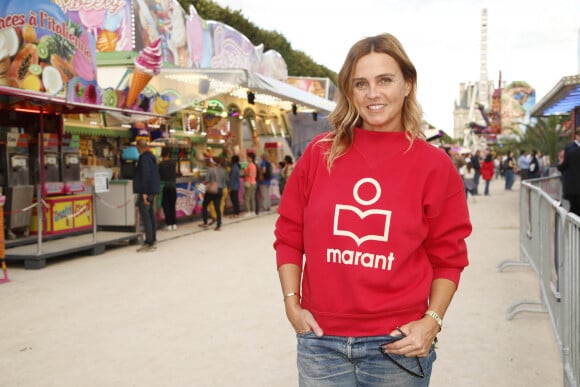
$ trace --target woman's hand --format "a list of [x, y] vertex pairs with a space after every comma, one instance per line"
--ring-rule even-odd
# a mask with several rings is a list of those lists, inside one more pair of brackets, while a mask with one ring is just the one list
[[317, 336], [323, 336], [323, 330], [322, 330], [313, 316], [308, 310], [302, 308], [298, 302], [293, 302], [289, 299], [285, 304], [286, 314], [288, 319], [295, 331], [299, 334], [306, 333], [311, 331]]
[[402, 339], [385, 346], [387, 353], [403, 355], [407, 357], [415, 357], [413, 356], [423, 357], [427, 356], [436, 336], [439, 332], [440, 328], [437, 322], [429, 316], [424, 316], [422, 319], [411, 322], [398, 328], [389, 334], [393, 336], [406, 336]]

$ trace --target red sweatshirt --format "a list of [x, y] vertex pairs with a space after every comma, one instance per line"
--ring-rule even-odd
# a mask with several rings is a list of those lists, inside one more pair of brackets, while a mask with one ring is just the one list
[[274, 242], [278, 266], [289, 263], [302, 266], [304, 261], [301, 305], [313, 314], [326, 335], [357, 337], [383, 335], [410, 321], [420, 319], [427, 308], [431, 284], [434, 278], [447, 278], [457, 284], [463, 269], [468, 263], [465, 240], [471, 229], [462, 181], [448, 154], [417, 138], [411, 147], [403, 132], [389, 133], [356, 129], [352, 149], [336, 160], [329, 175], [324, 155], [331, 145], [327, 142], [318, 142], [324, 135], [315, 138], [298, 161], [286, 185], [278, 211]]

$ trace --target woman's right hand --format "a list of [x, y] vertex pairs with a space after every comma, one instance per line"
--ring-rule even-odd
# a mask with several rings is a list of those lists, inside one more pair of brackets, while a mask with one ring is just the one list
[[311, 312], [305, 309], [303, 309], [299, 303], [288, 300], [285, 304], [286, 314], [288, 319], [295, 331], [299, 334], [303, 334], [311, 331], [317, 336], [323, 336], [323, 331], [318, 324]]

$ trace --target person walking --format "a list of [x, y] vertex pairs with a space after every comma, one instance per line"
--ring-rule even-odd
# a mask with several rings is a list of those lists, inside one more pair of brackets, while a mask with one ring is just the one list
[[255, 162], [255, 154], [252, 152], [247, 152], [247, 158], [248, 162], [246, 167], [244, 170], [244, 203], [246, 214], [250, 216], [254, 214], [255, 211], [257, 211], [256, 204], [256, 186], [257, 168]]
[[143, 139], [138, 139], [136, 145], [139, 155], [133, 178], [133, 191], [137, 196], [137, 205], [140, 217], [143, 224], [145, 237], [143, 245], [136, 250], [139, 252], [149, 252], [155, 250], [157, 225], [155, 215], [155, 196], [160, 193], [160, 178], [156, 158], [150, 150], [147, 141]]
[[[217, 166], [217, 173], [218, 177], [219, 185], [222, 189], [221, 196], [218, 198], [219, 206], [221, 212], [222, 220], [225, 213], [225, 207], [229, 191], [228, 189], [229, 175], [225, 168], [226, 164], [225, 158], [219, 157], [215, 159]], [[217, 213], [213, 202], [209, 202], [208, 211], [210, 218], [208, 225], [212, 225], [217, 222]]]
[[489, 195], [489, 191], [490, 181], [494, 178], [495, 164], [494, 159], [491, 153], [488, 153], [485, 157], [483, 162], [481, 164], [481, 175], [485, 183], [484, 190], [484, 195], [487, 196]]
[[480, 168], [481, 168], [480, 164], [480, 160], [481, 154], [480, 150], [476, 150], [475, 154], [471, 157], [471, 161], [474, 171], [474, 175], [473, 179], [474, 187], [472, 193], [474, 196], [479, 195], [479, 191], [478, 190], [481, 173]]
[[505, 184], [505, 190], [512, 190], [513, 185], [515, 181], [514, 162], [513, 158], [514, 152], [510, 150], [506, 156], [505, 160], [503, 161], [503, 165]]
[[292, 156], [288, 155], [286, 155], [284, 159], [284, 165], [280, 172], [280, 194], [284, 193], [283, 192], [284, 187], [288, 179], [291, 174], [294, 167], [294, 162]]
[[278, 210], [274, 244], [278, 272], [286, 315], [297, 336], [297, 361], [300, 386], [339, 385], [343, 386], [382, 385], [428, 386], [435, 354], [434, 342], [468, 260], [465, 240], [472, 231], [461, 178], [447, 154], [426, 142], [421, 131], [422, 112], [417, 100], [417, 71], [398, 40], [388, 33], [361, 39], [352, 46], [338, 75], [338, 103], [328, 118], [332, 130], [314, 138], [300, 157], [285, 187]]
[[520, 155], [517, 162], [517, 166], [520, 174], [520, 177], [522, 181], [528, 179], [530, 159], [528, 154], [526, 150], [520, 150]]
[[270, 191], [271, 180], [273, 176], [273, 167], [270, 161], [267, 152], [262, 153], [262, 159], [260, 164], [259, 173], [259, 179], [258, 183], [260, 200], [260, 210], [266, 211], [270, 211], [271, 204]]
[[470, 193], [474, 202], [476, 201], [475, 196], [475, 185], [474, 181], [475, 177], [475, 170], [472, 163], [472, 159], [468, 157], [465, 159], [465, 163], [460, 169], [460, 174], [463, 179], [465, 195], [467, 200], [469, 199]]
[[171, 148], [163, 147], [161, 154], [162, 160], [159, 164], [159, 173], [161, 182], [163, 183], [162, 196], [161, 200], [166, 224], [165, 230], [168, 231], [177, 229], [176, 222], [176, 202], [177, 198], [176, 181], [178, 173], [177, 172], [177, 165], [175, 161], [171, 159]]
[[238, 155], [233, 155], [231, 158], [231, 162], [229, 174], [229, 184], [228, 186], [230, 198], [233, 208], [233, 213], [231, 216], [233, 219], [239, 217], [240, 212], [239, 191], [241, 186], [240, 179], [240, 161]]
[[202, 218], [203, 222], [198, 225], [199, 227], [206, 228], [210, 226], [208, 223], [209, 219], [209, 212], [208, 208], [210, 203], [213, 203], [217, 219], [217, 223], [215, 231], [221, 231], [222, 217], [219, 203], [222, 195], [223, 186], [224, 182], [219, 173], [216, 161], [211, 156], [207, 160], [208, 169], [205, 181], [206, 189], [202, 204]]
[[537, 157], [537, 152], [535, 149], [530, 152], [529, 160], [530, 158], [530, 160], [528, 168], [528, 177], [529, 179], [538, 178], [540, 177], [540, 172], [541, 172], [540, 168], [540, 163]]

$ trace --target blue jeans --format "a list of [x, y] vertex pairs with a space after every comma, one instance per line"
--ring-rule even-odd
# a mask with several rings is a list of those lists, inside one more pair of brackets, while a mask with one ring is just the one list
[[484, 180], [485, 182], [484, 195], [489, 195], [489, 190], [490, 180]]
[[515, 175], [513, 170], [509, 169], [508, 168], [505, 172], [504, 176], [505, 178], [505, 189], [507, 190], [511, 190], [515, 181]]
[[155, 215], [154, 207], [155, 195], [147, 195], [147, 203], [143, 202], [142, 194], [137, 194], [137, 205], [142, 222], [143, 222], [145, 238], [144, 243], [151, 246], [156, 242], [156, 233], [157, 225]]
[[479, 194], [478, 189], [478, 187], [481, 175], [479, 170], [475, 170], [474, 175], [474, 183], [475, 187], [473, 190], [472, 194], [474, 195], [478, 195]]
[[322, 336], [318, 337], [310, 332], [297, 335], [297, 361], [299, 373], [299, 386], [304, 387], [326, 386], [339, 387], [366, 386], [413, 387], [428, 387], [431, 374], [432, 365], [436, 358], [436, 354], [432, 346], [429, 356], [420, 358], [412, 357], [408, 358], [400, 355], [390, 355], [397, 361], [406, 368], [419, 374], [418, 358], [425, 374], [424, 378], [417, 377], [404, 370], [382, 354], [379, 349], [380, 345], [393, 340], [392, 336], [354, 337]]

